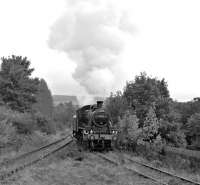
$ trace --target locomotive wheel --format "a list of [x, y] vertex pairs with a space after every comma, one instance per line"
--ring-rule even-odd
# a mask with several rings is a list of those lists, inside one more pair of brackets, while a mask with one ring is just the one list
[[104, 138], [101, 138], [102, 146], [102, 150], [106, 149], [105, 148], [105, 143]]
[[83, 141], [82, 144], [82, 146], [84, 150], [88, 150], [89, 146], [88, 148], [88, 141]]
[[95, 146], [94, 148], [94, 142], [92, 141], [89, 142], [90, 151], [94, 151]]

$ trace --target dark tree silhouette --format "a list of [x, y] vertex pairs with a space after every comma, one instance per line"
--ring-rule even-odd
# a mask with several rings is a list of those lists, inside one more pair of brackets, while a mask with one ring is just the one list
[[25, 57], [12, 55], [11, 57], [5, 58], [6, 57], [1, 58], [2, 61], [0, 73], [0, 95], [3, 102], [8, 105], [11, 109], [16, 110], [22, 112], [26, 112], [31, 110], [32, 106], [36, 101], [36, 94], [38, 90], [38, 82], [39, 82], [37, 78], [32, 78], [31, 75], [34, 70], [33, 68], [30, 68], [30, 61]]
[[38, 111], [45, 116], [51, 118], [53, 113], [53, 99], [50, 91], [47, 84], [44, 79], [41, 79], [39, 82], [38, 89], [38, 93], [37, 91], [36, 98], [37, 102], [38, 103], [34, 104], [34, 108], [37, 112]]
[[138, 76], [136, 76], [134, 81], [127, 82], [126, 86], [124, 90], [123, 96], [126, 98], [129, 105], [132, 105], [136, 111], [137, 117], [139, 118], [140, 126], [142, 126], [147, 113], [150, 107], [155, 107], [155, 112], [158, 119], [163, 118], [164, 120], [169, 112], [169, 104], [170, 100], [169, 93], [167, 86], [167, 84], [163, 78], [161, 81], [156, 78], [149, 77], [146, 73], [142, 73]]
[[115, 94], [111, 93], [110, 97], [107, 98], [105, 102], [105, 107], [106, 109], [109, 113], [111, 117], [114, 124], [116, 124], [119, 120], [119, 118], [122, 118], [125, 112], [128, 108], [128, 105], [126, 99], [125, 99], [120, 91], [116, 92]]

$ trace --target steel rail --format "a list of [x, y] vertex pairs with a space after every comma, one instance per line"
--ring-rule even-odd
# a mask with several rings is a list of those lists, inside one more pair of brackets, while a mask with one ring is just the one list
[[[73, 141], [73, 138], [72, 137], [63, 144], [57, 148], [45, 154], [40, 156], [35, 159], [25, 163], [25, 164], [20, 165], [2, 174], [0, 174], [0, 180], [2, 181], [14, 174], [17, 173], [17, 172], [22, 170], [29, 166], [30, 166], [40, 161], [57, 152], [64, 148], [68, 145]], [[68, 137], [63, 138], [56, 142], [54, 142], [48, 145], [49, 147], [53, 145], [53, 143], [55, 144], [59, 143], [64, 140], [70, 137], [71, 136], [66, 136]], [[45, 147], [41, 147], [40, 150], [41, 152], [41, 148], [45, 149], [47, 148], [47, 144]], [[31, 156], [34, 152], [30, 154]], [[35, 149], [34, 151], [36, 151]], [[27, 154], [26, 156], [28, 156]]]
[[174, 177], [182, 180], [196, 185], [200, 185], [200, 182], [197, 182], [190, 179], [188, 179], [182, 176], [173, 174], [174, 173], [169, 172], [165, 170], [162, 170], [160, 169], [147, 164], [145, 164], [145, 163], [134, 160], [130, 157], [126, 155], [126, 158], [132, 162], [133, 162], [146, 167], [162, 173], [166, 174], [170, 176], [173, 176]]
[[[141, 162], [136, 161], [131, 158], [127, 156], [124, 157], [129, 160], [130, 160], [130, 161], [138, 164], [142, 166], [144, 166], [151, 169], [152, 170], [154, 170], [160, 173], [167, 174], [169, 176], [174, 177], [178, 179], [182, 179], [181, 180], [186, 182], [189, 183], [197, 185], [200, 185], [200, 182], [197, 182], [186, 178], [166, 171], [165, 170], [161, 170], [152, 166], [145, 164]], [[123, 165], [123, 167], [131, 171], [133, 171], [140, 175], [144, 177], [152, 180], [158, 184], [168, 185], [168, 182], [161, 181], [156, 178], [149, 175], [145, 174], [138, 170], [128, 166]], [[113, 159], [112, 159], [109, 157], [99, 153], [100, 154], [95, 154], [98, 156], [111, 163], [115, 165], [119, 165], [119, 163]]]
[[[144, 174], [137, 170], [129, 167], [127, 166], [123, 166], [124, 168], [132, 172], [136, 173], [140, 176], [144, 177], [145, 178], [151, 179], [153, 181], [157, 184], [162, 185], [160, 184], [164, 185], [168, 185], [168, 183], [163, 182], [159, 181], [156, 179], [148, 175]], [[116, 161], [112, 159], [111, 159], [108, 157], [102, 154], [98, 153], [99, 154], [95, 154], [99, 157], [102, 158], [107, 161], [117, 166], [120, 164]]]
[[58, 143], [59, 143], [64, 140], [68, 138], [68, 137], [72, 137], [68, 135], [68, 136], [65, 137], [51, 143], [43, 146], [31, 151], [20, 155], [7, 161], [5, 161], [1, 163], [0, 162], [0, 166], [4, 166], [19, 160], [20, 159], [21, 159], [30, 155], [38, 152], [45, 149], [51, 147], [49, 146], [56, 145]]

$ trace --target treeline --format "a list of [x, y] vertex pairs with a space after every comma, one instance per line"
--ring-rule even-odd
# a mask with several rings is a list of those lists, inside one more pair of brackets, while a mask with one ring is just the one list
[[131, 142], [136, 145], [139, 142], [146, 142], [154, 144], [159, 143], [159, 145], [168, 145], [178, 147], [194, 146], [192, 147], [197, 149], [200, 145], [200, 98], [195, 98], [189, 102], [182, 103], [174, 101], [171, 97], [168, 88], [167, 83], [164, 78], [160, 80], [156, 78], [148, 76], [144, 71], [132, 81], [127, 82], [123, 90], [115, 93], [111, 93], [110, 97], [106, 101], [106, 107], [109, 112], [116, 127], [120, 127], [122, 131], [120, 136], [121, 138], [120, 142]]
[[8, 142], [15, 142], [11, 139], [18, 134], [30, 134], [35, 131], [39, 131], [43, 133], [49, 134], [53, 134], [57, 131], [70, 126], [73, 115], [75, 111], [75, 107], [71, 103], [67, 103], [59, 105], [54, 107], [51, 93], [45, 80], [34, 77], [31, 76], [34, 69], [30, 67], [30, 61], [25, 57], [17, 56], [13, 56], [9, 57], [5, 57], [1, 58], [0, 79], [0, 144]]

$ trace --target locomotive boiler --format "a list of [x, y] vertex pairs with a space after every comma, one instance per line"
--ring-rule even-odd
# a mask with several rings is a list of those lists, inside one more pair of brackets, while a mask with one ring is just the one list
[[76, 111], [75, 119], [73, 125], [73, 136], [77, 139], [78, 143], [84, 147], [85, 148], [92, 150], [105, 150], [112, 149], [113, 143], [114, 143], [116, 139], [117, 131], [113, 129], [112, 125], [112, 121], [109, 115], [103, 107], [103, 101], [97, 101], [97, 104], [91, 105], [86, 105], [80, 108]]

